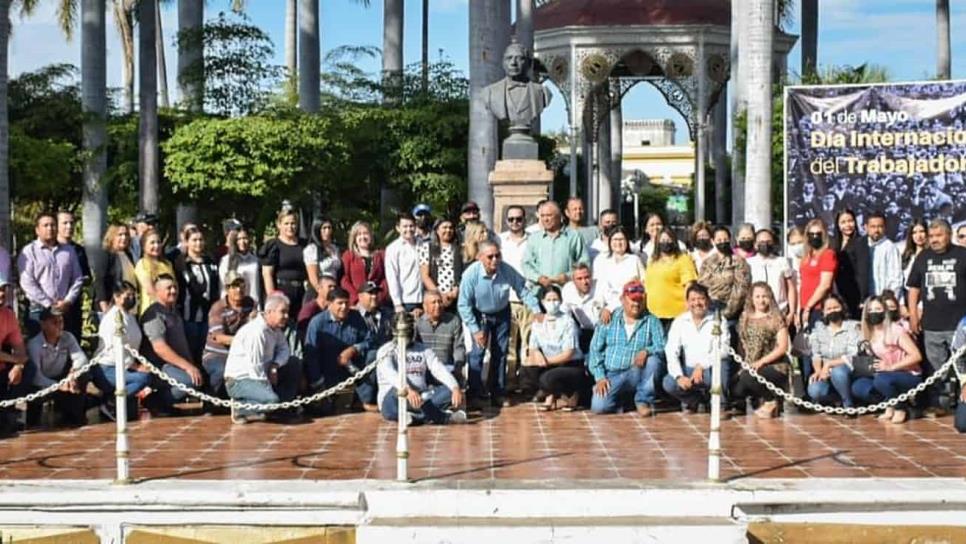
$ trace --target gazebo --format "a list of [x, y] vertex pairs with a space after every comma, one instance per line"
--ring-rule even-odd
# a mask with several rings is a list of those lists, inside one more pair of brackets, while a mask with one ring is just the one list
[[[538, 74], [553, 82], [563, 96], [568, 113], [570, 150], [570, 194], [578, 193], [577, 148], [582, 146], [588, 169], [585, 195], [592, 218], [604, 208], [617, 208], [621, 181], [622, 114], [621, 102], [630, 89], [642, 81], [653, 85], [686, 121], [691, 139], [696, 143], [696, 218], [704, 218], [705, 173], [703, 167], [713, 148], [718, 169], [723, 175], [728, 118], [726, 92], [730, 71], [731, 45], [731, 4], [726, 0], [537, 0], [534, 15], [534, 52]], [[784, 75], [787, 56], [797, 38], [782, 32], [776, 27], [774, 44], [775, 72]]]

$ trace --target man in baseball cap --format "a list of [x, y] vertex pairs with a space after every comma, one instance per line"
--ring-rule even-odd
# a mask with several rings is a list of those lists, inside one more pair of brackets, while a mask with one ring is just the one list
[[425, 203], [420, 203], [413, 207], [412, 214], [415, 220], [416, 230], [416, 241], [417, 245], [421, 244], [430, 240], [434, 221], [431, 209], [429, 205]]

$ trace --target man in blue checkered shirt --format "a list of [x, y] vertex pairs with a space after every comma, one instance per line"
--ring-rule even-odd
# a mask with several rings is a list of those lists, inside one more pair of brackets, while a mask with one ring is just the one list
[[650, 416], [653, 412], [656, 376], [664, 363], [660, 356], [665, 349], [665, 336], [659, 319], [646, 312], [646, 299], [643, 285], [636, 279], [623, 286], [621, 299], [623, 312], [615, 312], [608, 323], [597, 327], [590, 348], [588, 368], [595, 381], [590, 410], [597, 414], [619, 412], [625, 402], [632, 395], [639, 415]]

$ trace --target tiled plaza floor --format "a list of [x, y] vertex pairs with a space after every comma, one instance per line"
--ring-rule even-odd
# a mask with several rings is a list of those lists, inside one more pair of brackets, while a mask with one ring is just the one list
[[[700, 480], [706, 478], [708, 414], [665, 413], [645, 420], [635, 414], [596, 417], [587, 412], [542, 414], [528, 404], [509, 408], [462, 426], [413, 428], [410, 432], [410, 476], [418, 480], [571, 480], [575, 479]], [[202, 416], [138, 421], [131, 425], [131, 473], [135, 479], [392, 479], [395, 475], [396, 425], [383, 422], [378, 415], [357, 413], [317, 419], [308, 424], [291, 426], [262, 423], [234, 427], [226, 416]], [[731, 481], [747, 477], [803, 478], [810, 477], [966, 477], [966, 436], [953, 431], [951, 418], [921, 419], [897, 426], [868, 416], [854, 420], [818, 415], [788, 415], [768, 422], [747, 416], [723, 422], [723, 477]], [[112, 479], [115, 467], [113, 424], [95, 424], [80, 429], [31, 431], [0, 442], [0, 479]]]

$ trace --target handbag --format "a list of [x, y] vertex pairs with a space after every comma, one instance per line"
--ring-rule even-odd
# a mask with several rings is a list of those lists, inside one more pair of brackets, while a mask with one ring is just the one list
[[868, 341], [863, 341], [859, 346], [859, 352], [851, 358], [852, 374], [852, 378], [873, 378], [875, 374], [874, 363], [875, 365], [875, 357], [870, 354], [871, 347]]

